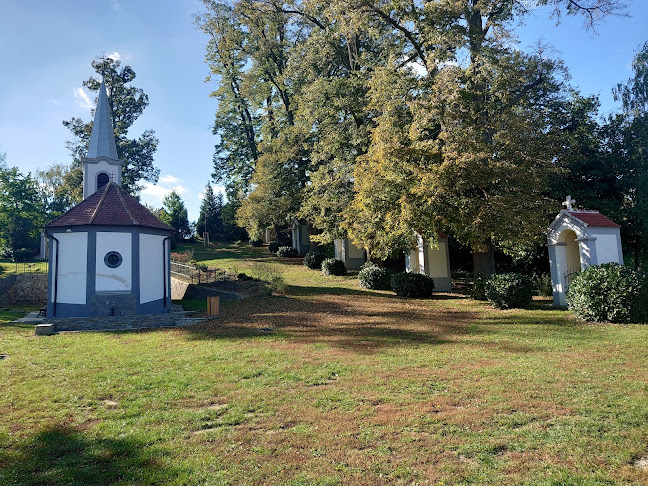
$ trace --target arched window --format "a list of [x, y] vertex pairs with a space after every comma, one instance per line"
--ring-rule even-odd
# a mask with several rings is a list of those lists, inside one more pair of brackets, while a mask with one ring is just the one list
[[101, 189], [102, 188], [109, 182], [109, 178], [108, 174], [102, 172], [97, 175], [97, 190]]

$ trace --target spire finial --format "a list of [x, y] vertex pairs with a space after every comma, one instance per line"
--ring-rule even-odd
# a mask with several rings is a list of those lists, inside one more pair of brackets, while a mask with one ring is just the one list
[[565, 201], [561, 204], [566, 207], [568, 211], [573, 211], [573, 206], [576, 202], [576, 200], [573, 200], [569, 194], [566, 198], [566, 201]]

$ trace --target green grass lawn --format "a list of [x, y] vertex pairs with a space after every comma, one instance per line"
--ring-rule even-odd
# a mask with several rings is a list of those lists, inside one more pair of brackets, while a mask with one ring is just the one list
[[229, 246], [195, 253], [196, 260], [240, 272], [279, 271], [288, 285], [286, 294], [223, 303], [220, 320], [184, 329], [113, 333], [71, 333], [35, 338], [33, 327], [8, 323], [17, 315], [0, 312], [0, 480], [0, 484], [84, 485], [117, 484], [279, 484], [283, 485], [470, 484], [588, 485], [648, 483], [648, 472], [635, 468], [632, 462], [648, 454], [648, 326], [586, 324], [575, 321], [568, 312], [550, 309], [547, 301], [536, 301], [533, 309], [498, 311], [459, 294], [442, 294], [430, 300], [409, 300], [359, 288], [353, 277], [326, 277], [302, 266], [298, 260], [280, 260], [261, 248]]

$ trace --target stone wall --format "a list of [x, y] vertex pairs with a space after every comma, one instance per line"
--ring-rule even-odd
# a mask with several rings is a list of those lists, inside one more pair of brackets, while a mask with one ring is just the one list
[[196, 318], [186, 317], [187, 312], [184, 311], [181, 306], [173, 305], [171, 311], [166, 314], [151, 314], [147, 315], [88, 317], [56, 318], [49, 318], [45, 319], [44, 324], [50, 328], [42, 334], [50, 334], [58, 332], [73, 331], [113, 331], [173, 327], [181, 327], [195, 324], [217, 318], [217, 316], [206, 318]]
[[47, 274], [35, 273], [16, 274], [14, 283], [6, 292], [3, 299], [3, 305], [28, 305], [30, 304], [45, 305], [47, 298]]
[[239, 293], [226, 291], [207, 286], [203, 286], [194, 284], [190, 284], [181, 280], [171, 277], [171, 292], [173, 300], [192, 299], [204, 299], [211, 296], [219, 296], [222, 301], [231, 301], [244, 298], [245, 296]]
[[171, 277], [171, 298], [174, 300], [181, 300], [185, 298], [185, 294], [187, 289], [190, 284], [179, 279]]

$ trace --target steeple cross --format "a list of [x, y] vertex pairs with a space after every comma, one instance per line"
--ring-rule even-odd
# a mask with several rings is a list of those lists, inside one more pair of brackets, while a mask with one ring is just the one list
[[572, 200], [571, 196], [569, 194], [566, 198], [566, 201], [565, 201], [561, 204], [566, 207], [568, 211], [573, 211], [573, 206], [576, 202], [576, 200]]
[[115, 172], [111, 173], [109, 177], [111, 182], [115, 182], [116, 176]]

